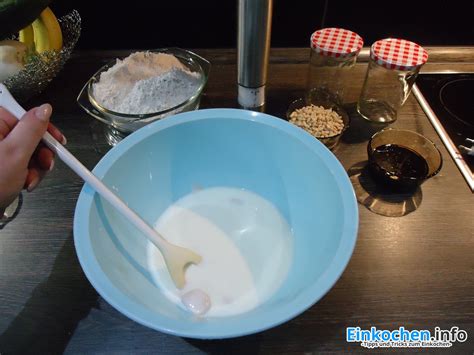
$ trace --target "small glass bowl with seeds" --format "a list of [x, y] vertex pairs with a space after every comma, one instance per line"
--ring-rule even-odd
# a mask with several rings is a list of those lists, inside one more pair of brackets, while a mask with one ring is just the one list
[[303, 99], [298, 99], [291, 103], [287, 112], [287, 117], [288, 121], [305, 130], [319, 140], [330, 149], [334, 149], [338, 143], [344, 131], [348, 128], [350, 119], [346, 111], [340, 106], [331, 102], [326, 102], [310, 101]]

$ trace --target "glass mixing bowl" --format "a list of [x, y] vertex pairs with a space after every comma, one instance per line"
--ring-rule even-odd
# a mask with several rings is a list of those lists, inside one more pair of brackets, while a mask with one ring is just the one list
[[174, 114], [198, 109], [202, 92], [207, 82], [210, 69], [210, 64], [207, 60], [192, 52], [178, 48], [167, 48], [163, 49], [152, 50], [149, 52], [158, 53], [164, 53], [173, 55], [179, 60], [192, 72], [200, 73], [200, 84], [195, 92], [185, 101], [173, 107], [157, 112], [145, 114], [126, 114], [112, 111], [107, 109], [102, 106], [94, 99], [93, 92], [93, 84], [99, 81], [101, 73], [106, 71], [116, 64], [116, 60], [111, 61], [97, 71], [88, 81], [82, 89], [77, 99], [78, 104], [90, 115], [96, 119], [106, 124], [112, 128], [116, 134], [125, 136], [150, 123]]

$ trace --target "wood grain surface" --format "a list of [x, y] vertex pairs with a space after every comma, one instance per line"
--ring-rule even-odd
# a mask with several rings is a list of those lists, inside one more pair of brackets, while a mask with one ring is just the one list
[[[23, 204], [17, 217], [0, 231], [0, 354], [47, 353], [93, 354], [98, 353], [167, 353], [186, 354], [209, 353], [217, 354], [290, 353], [298, 354], [364, 351], [359, 345], [346, 343], [345, 330], [347, 326], [418, 329], [450, 328], [455, 325], [468, 332], [468, 341], [455, 344], [447, 351], [458, 354], [472, 354], [474, 347], [474, 226], [473, 195], [415, 99], [411, 95], [393, 126], [414, 130], [433, 140], [442, 152], [444, 163], [442, 172], [422, 185], [422, 202], [415, 212], [400, 218], [378, 216], [359, 204], [360, 225], [357, 244], [351, 260], [339, 281], [318, 303], [296, 318], [276, 328], [247, 337], [218, 341], [198, 341], [171, 336], [151, 330], [130, 320], [114, 309], [98, 295], [83, 274], [75, 253], [72, 237], [73, 213], [83, 182], [62, 163], [58, 162], [56, 168], [35, 192], [23, 194]], [[79, 108], [75, 101], [81, 87], [96, 70], [110, 59], [128, 54], [122, 52], [77, 52], [44, 93], [27, 103], [27, 108], [45, 101], [52, 102], [54, 109], [53, 122], [62, 129], [68, 139], [68, 147], [88, 168], [93, 168], [106, 149], [105, 144], [95, 142], [91, 135], [93, 120]], [[266, 112], [283, 118], [290, 102], [302, 95], [305, 86], [308, 49], [277, 49], [272, 51]], [[200, 107], [237, 107], [235, 50], [196, 50], [212, 62], [211, 76]], [[366, 159], [366, 145], [370, 128], [365, 122], [355, 120], [351, 130], [334, 152], [346, 169]], [[434, 48], [431, 62], [425, 66], [425, 70], [455, 70], [474, 71], [474, 48]], [[351, 100], [355, 101], [359, 94], [367, 64], [362, 59], [355, 68], [353, 80], [349, 83]], [[446, 353], [440, 351], [414, 349], [416, 353], [424, 351]]]

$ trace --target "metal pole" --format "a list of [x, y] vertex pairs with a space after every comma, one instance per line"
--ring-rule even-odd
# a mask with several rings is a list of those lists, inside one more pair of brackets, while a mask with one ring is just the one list
[[263, 106], [265, 102], [265, 86], [267, 78], [267, 71], [270, 47], [271, 27], [273, 0], [238, 0], [238, 98], [238, 103], [244, 108], [257, 108]]

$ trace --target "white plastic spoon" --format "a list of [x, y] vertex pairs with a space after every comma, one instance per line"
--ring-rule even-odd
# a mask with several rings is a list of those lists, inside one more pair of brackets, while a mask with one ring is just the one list
[[[59, 158], [106, 200], [131, 222], [159, 249], [163, 256], [172, 279], [178, 288], [182, 288], [185, 284], [185, 271], [187, 266], [192, 263], [197, 264], [201, 261], [201, 256], [188, 249], [176, 246], [168, 242], [158, 233], [144, 221], [118, 197], [109, 189], [47, 131], [42, 139], [45, 144], [56, 153]], [[3, 84], [0, 84], [0, 105], [9, 111], [19, 120], [26, 112], [17, 102]]]

